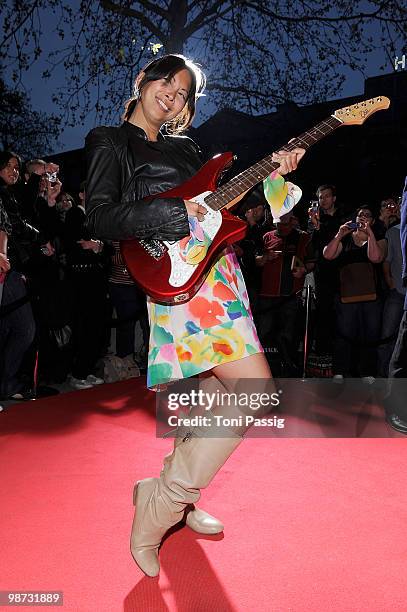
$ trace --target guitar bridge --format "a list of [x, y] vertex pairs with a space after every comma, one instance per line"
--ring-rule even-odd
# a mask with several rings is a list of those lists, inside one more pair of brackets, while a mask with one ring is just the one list
[[168, 250], [164, 243], [155, 239], [150, 240], [139, 240], [139, 242], [148, 254], [156, 260], [158, 260], [162, 258]]

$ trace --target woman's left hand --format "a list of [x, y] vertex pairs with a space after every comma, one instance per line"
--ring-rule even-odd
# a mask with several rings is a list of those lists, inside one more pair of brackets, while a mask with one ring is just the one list
[[369, 237], [373, 235], [372, 227], [368, 221], [360, 221], [359, 224], [359, 228], [360, 230], [365, 232]]
[[305, 153], [305, 149], [301, 148], [296, 148], [292, 151], [288, 151], [282, 150], [272, 154], [272, 158], [273, 162], [278, 162], [280, 165], [277, 170], [280, 175], [285, 175], [295, 170]]
[[55, 183], [51, 183], [47, 180], [47, 194], [48, 206], [51, 207], [55, 206], [56, 202], [56, 199], [61, 191], [62, 187], [62, 182], [57, 179]]

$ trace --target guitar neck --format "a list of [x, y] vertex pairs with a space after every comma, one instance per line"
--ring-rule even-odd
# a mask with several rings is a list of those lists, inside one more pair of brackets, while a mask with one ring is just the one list
[[[236, 176], [205, 198], [205, 204], [214, 210], [220, 210], [226, 206], [230, 202], [253, 187], [268, 176], [279, 167], [279, 163], [272, 161], [272, 155], [269, 155], [246, 170]], [[316, 125], [314, 128], [305, 132], [281, 148], [288, 151], [292, 151], [297, 147], [307, 149], [320, 140], [342, 125], [342, 121], [331, 115], [330, 117]]]

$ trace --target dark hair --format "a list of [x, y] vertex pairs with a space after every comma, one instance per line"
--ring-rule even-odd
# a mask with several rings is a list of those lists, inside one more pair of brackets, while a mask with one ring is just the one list
[[12, 151], [0, 151], [0, 171], [4, 169], [7, 165], [9, 161], [13, 158], [17, 159], [19, 167], [19, 171], [21, 175], [21, 173], [22, 161], [20, 156], [19, 155]]
[[380, 208], [382, 208], [384, 204], [385, 206], [390, 201], [394, 202], [394, 203], [396, 206], [398, 202], [398, 198], [394, 196], [389, 196], [381, 200], [380, 204]]
[[366, 210], [370, 212], [372, 219], [375, 219], [375, 215], [373, 210], [368, 206], [363, 206], [358, 207], [356, 211], [356, 216], [358, 216], [362, 210]]
[[334, 185], [330, 184], [323, 184], [319, 186], [316, 191], [317, 196], [319, 196], [321, 191], [326, 190], [331, 190], [332, 196], [336, 196], [336, 188]]
[[69, 193], [65, 191], [61, 191], [58, 195], [56, 199], [56, 202], [60, 202], [63, 196], [64, 196], [71, 201], [73, 205], [75, 205], [75, 201], [72, 195]]
[[191, 85], [184, 108], [178, 116], [165, 124], [168, 132], [175, 134], [180, 133], [186, 129], [191, 123], [195, 114], [196, 104], [196, 100], [202, 93], [205, 87], [206, 81], [205, 75], [197, 65], [182, 55], [173, 54], [169, 54], [152, 61], [143, 68], [144, 75], [139, 84], [134, 89], [134, 94], [125, 104], [124, 120], [129, 120], [136, 106], [143, 88], [147, 83], [165, 78], [169, 80], [177, 73], [181, 70], [187, 69], [191, 76]]

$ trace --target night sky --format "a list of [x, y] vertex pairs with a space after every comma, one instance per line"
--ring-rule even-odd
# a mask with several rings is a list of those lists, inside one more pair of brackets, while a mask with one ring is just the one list
[[[62, 69], [57, 73], [54, 72], [52, 78], [44, 82], [41, 76], [43, 71], [47, 66], [46, 58], [48, 51], [53, 50], [56, 46], [60, 46], [61, 42], [54, 31], [55, 25], [55, 18], [51, 11], [43, 11], [43, 31], [48, 33], [44, 39], [42, 45], [44, 52], [40, 59], [24, 76], [24, 84], [31, 98], [33, 109], [58, 113], [59, 109], [51, 102], [51, 93], [56, 91], [59, 87], [64, 85], [64, 73]], [[90, 115], [84, 125], [79, 124], [73, 128], [66, 128], [59, 138], [60, 146], [56, 146], [53, 151], [44, 151], [44, 154], [50, 154], [82, 147], [86, 134], [94, 125], [94, 118]], [[340, 92], [333, 92], [331, 99], [348, 96], [363, 95], [364, 79], [361, 74], [347, 72], [345, 84]], [[198, 125], [216, 110], [211, 103], [209, 92], [206, 97], [200, 100], [195, 118], [194, 125]], [[382, 74], [378, 67], [385, 62], [386, 55], [384, 49], [370, 56], [366, 73], [366, 77]], [[386, 72], [391, 72], [395, 69], [388, 59]], [[118, 123], [122, 109], [118, 109], [117, 117]], [[399, 49], [399, 56], [403, 53], [404, 49]], [[199, 57], [192, 57], [197, 61], [199, 62]]]

